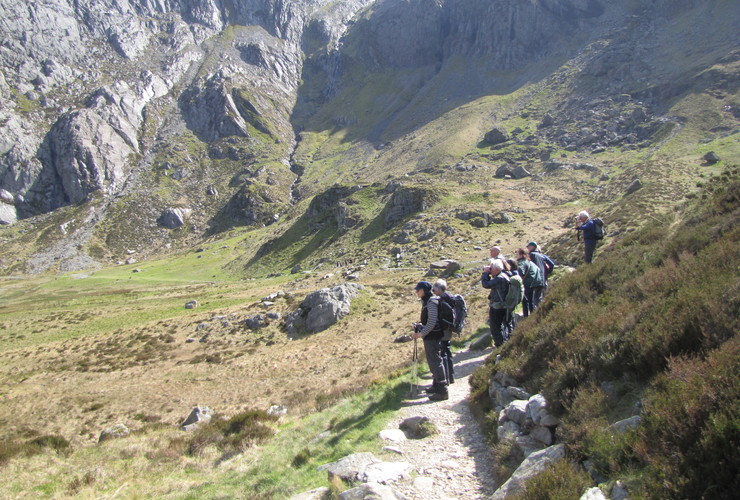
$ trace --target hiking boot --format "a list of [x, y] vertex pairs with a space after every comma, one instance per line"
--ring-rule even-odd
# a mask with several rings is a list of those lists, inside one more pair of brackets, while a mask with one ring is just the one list
[[455, 379], [453, 374], [450, 374], [448, 378], [448, 384], [453, 384], [455, 383]]
[[430, 394], [429, 395], [438, 393], [444, 391], [443, 387], [435, 385], [432, 385], [425, 389], [426, 394]]
[[445, 390], [444, 392], [438, 392], [430, 395], [428, 399], [432, 401], [441, 401], [448, 400], [449, 398], [448, 393], [449, 392]]

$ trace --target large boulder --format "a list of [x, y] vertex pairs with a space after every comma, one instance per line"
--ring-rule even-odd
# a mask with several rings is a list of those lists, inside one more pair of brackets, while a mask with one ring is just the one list
[[484, 139], [487, 143], [494, 145], [500, 144], [505, 142], [509, 140], [509, 135], [506, 130], [498, 128], [494, 128], [485, 134]]
[[539, 474], [565, 457], [565, 448], [563, 444], [558, 444], [530, 454], [520, 465], [511, 476], [494, 494], [491, 498], [493, 500], [501, 500], [518, 495], [526, 490], [525, 483], [533, 477]]
[[175, 229], [184, 225], [189, 216], [192, 212], [192, 210], [187, 208], [174, 208], [170, 207], [170, 208], [165, 209], [157, 220], [158, 224], [168, 229]]
[[305, 298], [296, 311], [286, 316], [285, 321], [286, 330], [292, 335], [298, 335], [304, 333], [314, 333], [324, 330], [335, 323], [340, 319], [349, 314], [351, 300], [355, 298], [364, 287], [354, 283], [348, 283], [331, 288], [324, 288], [311, 293]]
[[4, 225], [8, 225], [13, 224], [17, 221], [17, 214], [15, 206], [4, 202], [0, 200], [0, 224]]

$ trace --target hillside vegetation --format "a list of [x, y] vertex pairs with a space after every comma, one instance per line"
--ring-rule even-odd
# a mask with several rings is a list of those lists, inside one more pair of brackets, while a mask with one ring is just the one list
[[[558, 438], [567, 445], [573, 461], [591, 460], [595, 471], [604, 480], [629, 482], [629, 490], [647, 498], [732, 498], [740, 485], [740, 376], [740, 277], [737, 266], [740, 261], [740, 183], [736, 169], [712, 180], [698, 200], [685, 205], [669, 218], [652, 221], [605, 251], [591, 266], [584, 266], [558, 282], [534, 317], [522, 323], [513, 339], [501, 349], [501, 363], [492, 360], [475, 375], [474, 389], [478, 402], [486, 407], [489, 375], [502, 371], [514, 376], [534, 392], [541, 390], [562, 420]], [[641, 414], [641, 425], [622, 436], [615, 436], [606, 426], [634, 414]], [[575, 489], [563, 492], [560, 498], [578, 498], [580, 483], [574, 480]], [[539, 480], [542, 485], [552, 484], [563, 468], [547, 472], [552, 478]], [[524, 498], [542, 498], [534, 487]]]

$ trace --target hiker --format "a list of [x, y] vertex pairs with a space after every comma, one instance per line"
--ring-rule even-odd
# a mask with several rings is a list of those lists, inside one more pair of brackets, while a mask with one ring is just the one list
[[491, 290], [488, 296], [489, 302], [489, 321], [491, 333], [495, 347], [500, 347], [504, 341], [503, 335], [507, 311], [504, 305], [504, 301], [507, 295], [509, 287], [509, 277], [502, 273], [504, 267], [501, 259], [491, 259], [490, 264], [484, 267], [481, 279], [481, 285], [485, 288]]
[[[514, 311], [521, 301], [521, 297], [515, 306], [507, 308], [507, 317], [505, 322], [506, 332], [505, 338], [509, 338], [512, 334], [517, 324], [518, 316]], [[518, 265], [516, 260], [509, 258], [504, 261], [508, 268], [508, 270], [503, 271], [509, 278], [511, 287], [512, 279], [516, 280], [518, 279], [522, 284], [522, 279], [518, 269]]]
[[523, 313], [524, 317], [528, 317], [536, 309], [539, 304], [544, 284], [543, 278], [537, 265], [530, 260], [529, 252], [523, 248], [519, 248], [516, 252], [519, 273], [522, 277], [524, 286]]
[[538, 245], [535, 241], [531, 241], [526, 245], [529, 252], [530, 259], [537, 264], [542, 274], [544, 283], [540, 300], [541, 301], [547, 291], [548, 283], [548, 278], [554, 268], [555, 264], [548, 256], [541, 252]]
[[[441, 341], [442, 347], [442, 357], [448, 384], [454, 384], [454, 368], [451, 350], [452, 324], [448, 325], [443, 325], [443, 337]], [[447, 282], [443, 279], [438, 279], [432, 286], [432, 291], [435, 296], [439, 297], [441, 307], [445, 307], [444, 301], [453, 312], [455, 308], [455, 302], [453, 297], [447, 290]]]
[[503, 259], [504, 257], [501, 253], [501, 248], [498, 246], [492, 246], [489, 251], [489, 252], [491, 259]]
[[439, 298], [433, 295], [431, 282], [419, 281], [414, 290], [422, 302], [422, 306], [420, 323], [414, 323], [414, 331], [412, 338], [417, 339], [422, 337], [428, 365], [433, 377], [433, 384], [427, 391], [430, 400], [439, 401], [448, 399], [447, 379], [442, 356], [442, 342], [443, 332], [438, 322], [439, 306]]
[[593, 256], [597, 242], [595, 224], [593, 219], [591, 219], [587, 211], [582, 211], [577, 215], [576, 230], [577, 230], [580, 238], [580, 231], [583, 231], [584, 249], [585, 253], [584, 256], [585, 263], [592, 263]]

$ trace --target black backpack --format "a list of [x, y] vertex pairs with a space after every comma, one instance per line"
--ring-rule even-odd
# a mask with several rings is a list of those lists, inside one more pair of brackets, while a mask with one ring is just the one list
[[452, 297], [452, 303], [444, 299], [440, 299], [439, 304], [440, 325], [443, 331], [450, 329], [454, 334], [460, 334], [464, 327], [467, 314], [467, 308], [465, 300], [461, 295], [457, 294]]
[[604, 239], [605, 233], [605, 225], [604, 221], [600, 218], [593, 218], [594, 226], [594, 233], [595, 239], [600, 240]]

